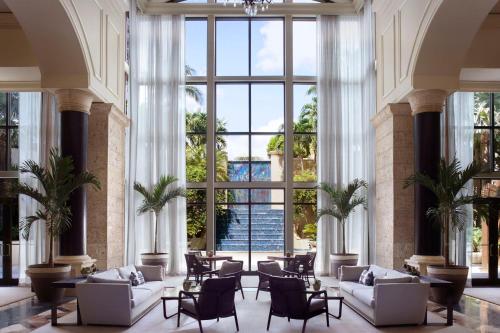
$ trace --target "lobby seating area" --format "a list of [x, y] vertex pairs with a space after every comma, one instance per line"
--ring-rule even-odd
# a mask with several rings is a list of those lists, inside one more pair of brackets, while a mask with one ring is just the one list
[[105, 333], [192, 332], [295, 333], [361, 332], [500, 333], [500, 42], [500, 0], [0, 0], [0, 333]]

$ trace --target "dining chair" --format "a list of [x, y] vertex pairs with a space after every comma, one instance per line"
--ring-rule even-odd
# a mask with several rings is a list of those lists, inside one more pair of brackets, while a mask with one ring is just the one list
[[200, 332], [203, 333], [202, 321], [216, 319], [230, 317], [234, 317], [237, 331], [239, 331], [239, 327], [234, 300], [235, 298], [235, 292], [236, 278], [232, 275], [231, 277], [213, 278], [209, 278], [203, 283], [199, 292], [180, 291], [179, 295], [177, 319], [177, 327], [180, 327], [180, 315], [183, 314], [193, 318], [198, 321]]
[[257, 270], [259, 278], [258, 287], [257, 285], [256, 301], [258, 298], [260, 291], [264, 291], [269, 292], [270, 290], [270, 283], [269, 281], [271, 276], [280, 276], [278, 277], [287, 276], [299, 276], [295, 273], [282, 270], [278, 262], [274, 261], [257, 261]]
[[309, 278], [313, 278], [315, 280], [316, 278], [314, 268], [315, 266], [316, 252], [311, 251], [306, 253], [309, 257], [309, 262], [307, 271], [305, 272], [308, 282], [309, 280]]
[[310, 284], [307, 273], [310, 269], [309, 264], [310, 266], [310, 256], [306, 254], [307, 255], [295, 255], [295, 257], [289, 261], [289, 263], [284, 271], [290, 275], [295, 275], [300, 278], [304, 279], [306, 283], [307, 281], [308, 286], [310, 286]]
[[188, 280], [192, 277], [194, 277], [194, 281], [198, 284], [203, 282], [203, 277], [206, 276], [213, 277], [211, 276], [218, 273], [212, 270], [209, 266], [203, 265], [195, 254], [185, 254], [185, 257], [187, 269], [187, 274], [186, 279]]
[[235, 260], [227, 260], [222, 263], [221, 268], [217, 272], [219, 277], [226, 277], [233, 276], [236, 278], [236, 282], [235, 291], [240, 291], [243, 299], [245, 299], [244, 293], [242, 287], [241, 281], [241, 277], [243, 272], [243, 261]]
[[305, 281], [299, 278], [287, 277], [276, 277], [272, 276], [270, 280], [271, 303], [267, 326], [267, 331], [269, 329], [272, 316], [284, 317], [289, 319], [303, 320], [302, 333], [305, 333], [306, 324], [308, 320], [325, 312], [327, 327], [329, 327], [329, 320], [327, 296], [326, 291], [306, 291]]

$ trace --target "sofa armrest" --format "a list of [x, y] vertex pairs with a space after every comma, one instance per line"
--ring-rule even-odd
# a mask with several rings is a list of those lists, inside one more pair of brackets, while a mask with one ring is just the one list
[[375, 314], [375, 320], [377, 325], [389, 325], [394, 324], [394, 320], [400, 323], [411, 324], [420, 324], [424, 321], [430, 290], [429, 284], [421, 283], [413, 283], [399, 283], [377, 284], [374, 288]]
[[130, 325], [131, 321], [131, 288], [130, 284], [114, 283], [91, 283], [84, 282], [76, 284], [76, 294], [83, 324], [125, 325]]
[[340, 281], [358, 281], [361, 274], [364, 270], [369, 269], [370, 266], [340, 266], [339, 269], [338, 276]]
[[142, 272], [146, 281], [163, 281], [165, 278], [165, 270], [163, 266], [149, 265], [136, 265], [137, 270]]

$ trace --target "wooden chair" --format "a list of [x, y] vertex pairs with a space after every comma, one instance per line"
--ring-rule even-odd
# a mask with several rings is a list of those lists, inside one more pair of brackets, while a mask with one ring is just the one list
[[188, 280], [192, 277], [194, 277], [194, 281], [198, 284], [203, 282], [203, 276], [207, 276], [211, 277], [218, 272], [214, 271], [208, 266], [203, 265], [195, 254], [185, 254], [185, 257], [187, 269], [187, 274], [186, 279]]
[[223, 262], [220, 269], [217, 272], [219, 277], [225, 277], [234, 276], [236, 279], [236, 284], [235, 291], [240, 291], [243, 299], [245, 298], [241, 283], [241, 278], [243, 271], [243, 261], [233, 260], [228, 260], [224, 262]]
[[269, 292], [270, 290], [270, 283], [269, 281], [271, 276], [280, 276], [278, 277], [287, 276], [299, 276], [295, 273], [286, 271], [281, 269], [280, 265], [275, 261], [258, 261], [257, 264], [259, 280], [257, 289], [256, 300], [257, 300], [260, 291], [264, 291]]

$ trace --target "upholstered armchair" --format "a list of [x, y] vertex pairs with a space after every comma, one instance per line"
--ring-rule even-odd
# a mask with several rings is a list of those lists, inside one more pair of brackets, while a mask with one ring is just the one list
[[245, 298], [241, 283], [241, 278], [243, 271], [243, 261], [233, 260], [227, 260], [222, 263], [221, 268], [217, 272], [218, 277], [226, 277], [233, 276], [236, 278], [236, 282], [235, 291], [240, 291], [243, 299]]
[[298, 276], [298, 274], [296, 273], [282, 270], [279, 264], [275, 261], [258, 261], [257, 264], [259, 280], [257, 289], [256, 300], [258, 299], [259, 293], [260, 291], [264, 291], [269, 292], [270, 290], [270, 284], [269, 280], [271, 276], [276, 276], [280, 277], [287, 276]]
[[276, 277], [270, 277], [270, 282], [271, 304], [267, 326], [267, 331], [269, 329], [272, 316], [285, 317], [292, 319], [303, 320], [303, 324], [302, 333], [305, 333], [306, 324], [309, 319], [325, 313], [327, 326], [329, 327], [329, 320], [327, 296], [326, 291], [312, 292], [306, 292], [305, 281], [298, 278]]
[[194, 277], [194, 281], [198, 284], [203, 282], [203, 277], [205, 276], [212, 277], [212, 275], [217, 274], [216, 271], [211, 270], [210, 266], [203, 265], [202, 263], [195, 254], [190, 253], [185, 255], [186, 264], [187, 268], [187, 272], [186, 279], [188, 280], [192, 277]]
[[180, 327], [180, 315], [183, 314], [193, 318], [198, 321], [200, 332], [203, 333], [202, 321], [216, 319], [230, 317], [234, 317], [236, 326], [238, 332], [239, 328], [234, 300], [235, 296], [236, 277], [223, 277], [221, 278], [208, 278], [202, 285], [200, 292], [192, 292], [180, 291], [179, 298], [177, 320], [177, 327]]

